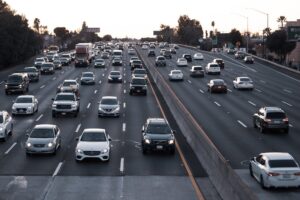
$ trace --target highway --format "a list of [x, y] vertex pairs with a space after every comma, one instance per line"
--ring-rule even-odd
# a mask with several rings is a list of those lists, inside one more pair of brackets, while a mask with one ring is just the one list
[[[299, 122], [300, 116], [300, 107], [298, 102], [300, 101], [299, 79], [289, 76], [257, 62], [253, 64], [244, 64], [243, 61], [237, 60], [231, 55], [223, 53], [202, 52], [204, 56], [204, 61], [194, 61], [187, 67], [178, 67], [176, 64], [176, 59], [186, 53], [195, 54], [196, 50], [180, 47], [175, 55], [171, 59], [167, 59], [167, 67], [155, 67], [155, 57], [147, 57], [147, 51], [140, 48], [138, 50], [147, 67], [152, 68], [159, 71], [181, 102], [182, 102], [215, 145], [231, 166], [257, 193], [262, 193], [257, 182], [250, 178], [248, 170], [248, 165], [247, 161], [252, 157], [262, 152], [278, 151], [281, 152], [288, 152], [294, 156], [296, 160], [300, 161], [300, 153], [299, 149], [300, 141], [300, 126]], [[280, 133], [273, 133], [261, 134], [258, 130], [253, 128], [252, 116], [261, 106], [277, 106], [282, 108], [286, 112], [290, 122], [290, 131], [288, 135]], [[221, 75], [207, 75], [203, 78], [193, 78], [189, 76], [189, 71], [192, 65], [201, 65], [205, 67], [207, 63], [211, 62], [215, 58], [222, 58], [225, 63], [225, 68], [221, 71]], [[207, 84], [209, 79], [220, 78], [227, 82], [228, 90], [228, 94], [212, 94], [207, 91]], [[255, 89], [252, 91], [243, 91], [234, 89], [232, 82], [237, 76], [249, 76], [254, 81]], [[260, 196], [263, 199], [299, 199], [299, 189], [292, 189], [289, 193], [283, 190], [281, 194], [277, 193], [268, 193], [267, 197], [264, 193]], [[183, 71], [184, 75], [184, 82], [169, 82], [168, 75], [171, 69], [179, 69]], [[160, 49], [156, 48], [156, 55], [159, 55]]]
[[[1, 199], [110, 199], [181, 199], [185, 198], [192, 199], [197, 199], [195, 188], [180, 155], [176, 150], [175, 156], [162, 153], [155, 153], [148, 155], [143, 155], [141, 151], [141, 128], [148, 117], [162, 117], [165, 111], [161, 110], [151, 86], [148, 85], [148, 96], [130, 96], [128, 92], [131, 75], [130, 67], [128, 65], [129, 57], [125, 49], [123, 60], [124, 66], [111, 66], [111, 60], [106, 60], [107, 64], [105, 69], [97, 69], [92, 66], [85, 68], [76, 68], [72, 65], [64, 67], [60, 70], [56, 70], [54, 75], [41, 75], [40, 81], [36, 83], [30, 83], [29, 94], [35, 95], [39, 102], [39, 111], [31, 116], [13, 116], [14, 130], [12, 136], [5, 142], [0, 142], [0, 185]], [[58, 86], [66, 79], [79, 79], [83, 71], [93, 71], [96, 75], [96, 84], [80, 86], [80, 112], [77, 118], [65, 116], [52, 119], [51, 112], [52, 99], [55, 95]], [[107, 164], [99, 161], [88, 161], [80, 163], [75, 162], [75, 153], [76, 139], [85, 128], [105, 128], [112, 139], [111, 159]], [[61, 129], [62, 137], [62, 145], [55, 156], [49, 155], [40, 155], [26, 156], [24, 147], [26, 136], [36, 124], [56, 124]], [[107, 95], [117, 96], [121, 104], [121, 118], [97, 118], [98, 102], [102, 96]], [[203, 178], [205, 182], [199, 183], [213, 188], [200, 164], [195, 158], [192, 150], [188, 146], [184, 139], [178, 141], [187, 160], [188, 165], [197, 181]], [[8, 75], [25, 67], [21, 65], [15, 68], [1, 72], [0, 76], [1, 104], [0, 110], [6, 110], [10, 112], [13, 101], [19, 94], [5, 95], [3, 82]], [[108, 83], [107, 78], [110, 70], [121, 70], [123, 77], [123, 83]], [[170, 118], [170, 124], [177, 132], [178, 138], [182, 137], [174, 122]]]

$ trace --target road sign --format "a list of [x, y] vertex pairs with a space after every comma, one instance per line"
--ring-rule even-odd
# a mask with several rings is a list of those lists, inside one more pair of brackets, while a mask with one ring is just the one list
[[161, 35], [163, 33], [160, 31], [153, 31], [153, 35]]
[[98, 32], [100, 32], [100, 28], [86, 28], [86, 32], [100, 33]]
[[288, 40], [299, 40], [300, 38], [300, 26], [289, 26], [288, 28], [287, 26]]

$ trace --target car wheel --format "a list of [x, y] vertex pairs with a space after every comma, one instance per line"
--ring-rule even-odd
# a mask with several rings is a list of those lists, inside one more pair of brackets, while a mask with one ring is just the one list
[[253, 120], [253, 127], [256, 128], [257, 128], [256, 120], [254, 118]]
[[74, 113], [73, 117], [76, 118], [78, 114], [78, 112]]
[[261, 133], [265, 133], [265, 129], [262, 125], [261, 123], [259, 129]]
[[249, 164], [249, 168], [250, 176], [253, 177], [254, 177], [252, 168], [251, 164]]
[[143, 148], [142, 151], [143, 154], [147, 154], [147, 149]]
[[52, 154], [52, 155], [56, 155], [56, 150], [57, 152], [56, 148], [53, 153]]
[[173, 149], [170, 149], [169, 153], [172, 155], [176, 154], [175, 153], [175, 148], [171, 148]]
[[287, 127], [285, 130], [284, 128], [284, 133], [287, 134], [289, 133], [289, 129]]
[[13, 124], [11, 124], [11, 128], [9, 134], [12, 135], [13, 133]]
[[4, 142], [7, 141], [7, 130], [5, 130], [3, 140]]
[[5, 91], [5, 94], [8, 95], [10, 93], [7, 91]]
[[28, 156], [31, 156], [32, 154], [28, 152], [26, 152], [27, 157]]
[[52, 117], [55, 118], [56, 117], [56, 113], [54, 112], [52, 112]]
[[264, 183], [264, 180], [261, 174], [260, 179], [260, 184], [263, 189], [266, 189], [266, 187]]

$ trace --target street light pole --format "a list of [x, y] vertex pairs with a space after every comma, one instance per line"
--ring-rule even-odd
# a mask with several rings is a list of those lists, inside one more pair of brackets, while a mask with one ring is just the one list
[[248, 54], [249, 42], [249, 29], [248, 16], [240, 15], [242, 14], [234, 13], [237, 15], [246, 19], [247, 21], [247, 29], [246, 38], [247, 36], [246, 41], [246, 51]]

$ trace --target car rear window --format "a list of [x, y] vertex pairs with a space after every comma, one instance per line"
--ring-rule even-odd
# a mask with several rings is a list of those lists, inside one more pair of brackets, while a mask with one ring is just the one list
[[285, 113], [281, 112], [269, 112], [271, 113], [267, 113], [266, 117], [269, 119], [281, 119], [286, 117]]
[[139, 85], [146, 85], [146, 80], [144, 79], [132, 79], [132, 84]]
[[201, 67], [194, 67], [194, 70], [203, 70], [203, 68]]
[[295, 161], [291, 159], [287, 159], [285, 160], [270, 160], [269, 163], [270, 168], [281, 168], [294, 167], [298, 167]]

